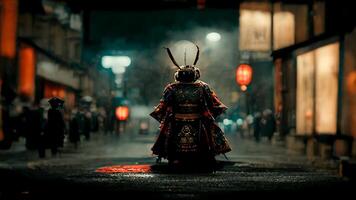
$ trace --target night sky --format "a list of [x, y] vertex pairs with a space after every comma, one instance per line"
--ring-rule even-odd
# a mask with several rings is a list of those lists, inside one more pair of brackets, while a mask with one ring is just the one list
[[[212, 27], [218, 29], [224, 29], [228, 31], [236, 27], [238, 22], [237, 14], [237, 10], [217, 9], [202, 10], [202, 11], [195, 9], [182, 9], [178, 10], [172, 9], [170, 10], [128, 11], [93, 11], [90, 16], [90, 39], [91, 43], [105, 46], [109, 48], [130, 49], [143, 49], [155, 47], [163, 40], [173, 38], [178, 39], [175, 33], [193, 29], [197, 27]], [[183, 35], [181, 39], [194, 39], [189, 35]], [[120, 45], [119, 47], [115, 45]]]

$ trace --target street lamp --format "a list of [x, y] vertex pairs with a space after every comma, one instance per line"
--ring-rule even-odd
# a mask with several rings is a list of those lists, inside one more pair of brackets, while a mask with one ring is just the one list
[[117, 86], [120, 86], [122, 83], [123, 77], [122, 77], [126, 70], [126, 66], [127, 68], [131, 63], [131, 58], [127, 56], [109, 55], [101, 57], [101, 61], [102, 67], [107, 69], [111, 69], [114, 74], [116, 75], [116, 79], [115, 82]]
[[118, 66], [127, 67], [131, 64], [131, 60], [130, 57], [126, 56], [103, 56], [101, 62], [103, 67], [106, 68], [111, 68], [115, 66]]
[[207, 40], [213, 42], [217, 42], [221, 39], [221, 35], [219, 33], [215, 32], [211, 32], [207, 34], [206, 37]]

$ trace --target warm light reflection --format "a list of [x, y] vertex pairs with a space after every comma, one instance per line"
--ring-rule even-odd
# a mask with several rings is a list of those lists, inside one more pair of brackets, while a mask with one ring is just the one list
[[316, 114], [316, 130], [318, 133], [329, 134], [336, 134], [337, 108], [338, 81], [339, 52], [339, 43], [335, 43], [316, 49], [315, 52], [316, 74]]
[[274, 21], [273, 32], [274, 49], [278, 49], [291, 45], [295, 43], [295, 19], [293, 14], [289, 12], [276, 12], [273, 17]]
[[312, 134], [314, 125], [313, 122], [313, 94], [314, 96], [313, 89], [314, 85], [313, 81], [314, 77], [314, 56], [313, 52], [310, 52], [297, 56], [297, 98], [296, 113], [297, 117], [296, 121], [297, 125], [297, 134], [302, 135], [308, 135]]
[[297, 57], [297, 134], [310, 134], [314, 131], [319, 134], [336, 134], [337, 110], [338, 77], [339, 55], [339, 43], [334, 43], [303, 54], [302, 54]]
[[20, 94], [24, 95], [31, 98], [34, 98], [35, 82], [35, 53], [33, 48], [29, 47], [21, 47], [20, 51], [19, 52], [19, 90]]
[[[240, 22], [239, 46], [240, 50], [253, 51], [269, 51], [271, 48], [271, 13], [266, 11], [259, 10], [255, 10], [241, 9], [240, 12], [239, 24]], [[295, 43], [295, 17], [291, 12], [275, 12], [273, 16], [274, 23], [273, 30], [273, 39], [274, 49], [282, 48]]]
[[347, 91], [351, 94], [356, 94], [356, 70], [351, 72], [347, 75], [346, 82]]
[[46, 82], [44, 89], [44, 98], [61, 97], [59, 98], [65, 99], [66, 95], [65, 87], [61, 85], [49, 82]]
[[16, 40], [17, 19], [18, 1], [16, 0], [0, 0], [0, 28], [1, 32], [0, 37], [0, 51], [1, 55], [9, 58], [13, 58], [15, 57], [16, 49]]
[[351, 136], [352, 134], [356, 139], [356, 126], [353, 124], [356, 124], [356, 115], [354, 112], [356, 109], [356, 69], [353, 69], [353, 71], [349, 72], [347, 76], [346, 74], [346, 91], [347, 91], [346, 95], [348, 95], [348, 105], [346, 104], [344, 109], [347, 109], [348, 111], [346, 116], [345, 117], [344, 123], [348, 125], [348, 128]]
[[258, 11], [252, 10], [244, 10], [243, 8], [240, 12], [239, 25], [240, 23], [239, 46], [240, 50], [261, 51], [266, 51], [270, 50], [271, 18], [269, 12]]
[[108, 166], [102, 167], [97, 169], [96, 172], [103, 173], [111, 174], [112, 173], [148, 173], [152, 171], [150, 165], [116, 165], [114, 166]]

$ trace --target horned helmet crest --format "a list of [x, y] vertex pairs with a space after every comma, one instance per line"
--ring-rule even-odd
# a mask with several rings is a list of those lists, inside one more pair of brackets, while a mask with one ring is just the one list
[[[196, 48], [197, 46], [197, 51], [195, 59], [193, 63], [193, 65], [186, 65], [186, 62], [184, 63], [185, 65], [181, 65], [180, 67], [174, 58], [169, 48], [165, 47], [170, 58], [173, 63], [178, 69], [175, 74], [175, 77], [176, 81], [183, 82], [194, 82], [198, 79], [200, 78], [200, 72], [198, 67], [196, 67], [196, 63], [198, 62], [199, 58], [200, 49], [199, 49], [198, 45], [195, 44]], [[186, 54], [184, 60], [186, 61]]]

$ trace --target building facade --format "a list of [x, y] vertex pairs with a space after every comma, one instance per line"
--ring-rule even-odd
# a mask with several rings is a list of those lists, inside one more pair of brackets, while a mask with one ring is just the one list
[[[317, 22], [323, 24], [324, 30], [315, 29], [315, 25], [316, 21], [321, 19], [313, 17], [313, 22], [309, 27], [314, 28], [311, 34], [306, 40], [275, 50], [272, 54], [275, 66], [275, 108], [279, 114], [279, 133], [283, 136], [288, 136], [287, 143], [290, 148], [297, 148], [306, 153], [312, 157], [319, 156], [325, 158], [345, 156], [355, 156], [355, 131], [352, 125], [355, 121], [355, 117], [351, 110], [355, 108], [355, 94], [353, 89], [355, 86], [355, 57], [356, 53], [354, 45], [356, 40], [355, 33], [355, 23], [349, 20], [355, 16], [347, 4], [338, 4], [334, 1], [323, 1], [324, 5], [323, 21]], [[303, 27], [295, 26], [296, 30]]]

